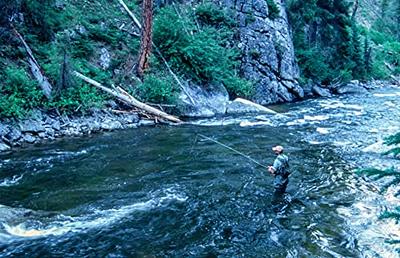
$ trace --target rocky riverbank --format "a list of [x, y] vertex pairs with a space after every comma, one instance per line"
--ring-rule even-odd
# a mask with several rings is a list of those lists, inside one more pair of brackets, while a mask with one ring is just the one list
[[[0, 152], [10, 151], [16, 147], [23, 147], [31, 144], [54, 140], [54, 139], [64, 137], [78, 137], [106, 131], [133, 128], [146, 125], [154, 125], [156, 121], [142, 118], [136, 113], [128, 113], [126, 112], [116, 113], [106, 109], [102, 110], [94, 109], [85, 115], [77, 116], [71, 116], [55, 114], [49, 114], [39, 110], [33, 111], [29, 118], [22, 120], [8, 119], [0, 120]], [[225, 93], [222, 99], [217, 91], [204, 96], [197, 92], [195, 95], [197, 100], [193, 108], [198, 111], [194, 112], [188, 110], [182, 115], [194, 117], [204, 116], [209, 117], [217, 114], [224, 115], [228, 115], [244, 113], [274, 113], [269, 109], [253, 103], [248, 103], [239, 99], [229, 102], [227, 93]], [[370, 90], [390, 85], [400, 87], [400, 78], [394, 78], [389, 81], [374, 81], [366, 82], [352, 81], [347, 84], [325, 87], [314, 85], [304, 86], [306, 97], [329, 97], [333, 94], [368, 94], [368, 90]]]
[[153, 125], [156, 123], [152, 120], [141, 119], [137, 113], [128, 113], [116, 114], [106, 110], [92, 110], [89, 114], [80, 116], [54, 115], [43, 112], [39, 110], [34, 110], [29, 118], [18, 121], [13, 119], [9, 119], [0, 121], [0, 152], [9, 151], [15, 147], [22, 147], [31, 144], [52, 140], [63, 137], [74, 137], [87, 135], [104, 131], [109, 131], [121, 129], [133, 128], [144, 125]]

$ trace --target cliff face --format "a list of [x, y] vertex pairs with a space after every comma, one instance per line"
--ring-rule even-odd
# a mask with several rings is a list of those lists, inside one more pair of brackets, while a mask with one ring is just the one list
[[276, 6], [278, 7], [279, 11], [275, 18], [271, 18], [272, 7], [269, 8], [266, 0], [224, 0], [217, 3], [223, 5], [235, 10], [239, 26], [240, 41], [239, 46], [242, 52], [242, 61], [241, 70], [244, 76], [255, 83], [255, 93], [253, 100], [258, 103], [263, 104], [292, 101], [296, 98], [305, 96], [303, 90], [299, 85], [297, 81], [299, 77], [299, 70], [295, 59], [291, 33], [287, 17], [285, 4], [284, 0], [274, 0]]

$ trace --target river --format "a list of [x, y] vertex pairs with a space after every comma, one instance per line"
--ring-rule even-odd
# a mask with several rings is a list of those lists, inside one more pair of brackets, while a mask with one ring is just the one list
[[[381, 167], [400, 166], [400, 162], [379, 154], [384, 148], [378, 143], [382, 138], [400, 130], [400, 88], [388, 88], [373, 91], [367, 95], [350, 95], [324, 99], [313, 99], [300, 102], [273, 106], [280, 115], [254, 115], [197, 120], [182, 126], [158, 126], [106, 133], [80, 138], [65, 139], [0, 155], [0, 257], [28, 256], [35, 257], [305, 257], [396, 257], [399, 244], [389, 244], [387, 240], [400, 240], [400, 226], [393, 220], [379, 220], [379, 216], [383, 211], [392, 209], [400, 204], [393, 187], [383, 193], [378, 192], [386, 179], [376, 181], [354, 173], [355, 168], [373, 166]], [[274, 157], [270, 149], [275, 144], [283, 144], [291, 160], [292, 173], [287, 193], [277, 202], [273, 200], [272, 178], [264, 169], [239, 155], [216, 144], [198, 137], [199, 132], [237, 149], [265, 164], [270, 164]]]

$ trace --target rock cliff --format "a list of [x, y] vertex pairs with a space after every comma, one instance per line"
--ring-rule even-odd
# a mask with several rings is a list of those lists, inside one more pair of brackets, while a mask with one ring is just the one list
[[[242, 65], [241, 70], [244, 76], [255, 83], [255, 93], [253, 100], [261, 104], [266, 104], [291, 101], [298, 97], [302, 98], [304, 94], [303, 90], [299, 85], [297, 81], [299, 77], [299, 69], [295, 60], [294, 49], [292, 41], [291, 32], [287, 17], [285, 4], [284, 0], [276, 0], [272, 1], [260, 0], [225, 0], [219, 3], [235, 10], [239, 25], [240, 41], [239, 46], [242, 52]], [[267, 2], [274, 3], [280, 12], [272, 19], [271, 8]]]

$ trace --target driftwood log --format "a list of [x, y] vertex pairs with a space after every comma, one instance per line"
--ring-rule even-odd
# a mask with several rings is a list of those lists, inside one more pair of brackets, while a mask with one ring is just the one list
[[127, 104], [138, 108], [150, 114], [163, 119], [176, 123], [181, 123], [182, 121], [178, 118], [174, 116], [168, 114], [162, 111], [139, 101], [135, 98], [126, 92], [126, 91], [119, 87], [112, 89], [104, 86], [98, 82], [74, 70], [74, 75], [79, 78], [93, 86], [112, 95]]
[[42, 90], [44, 95], [49, 99], [50, 99], [52, 90], [52, 86], [42, 70], [39, 64], [33, 54], [33, 52], [20, 33], [12, 26], [12, 29], [14, 33], [19, 39], [24, 47], [26, 52], [27, 52], [29, 64], [32, 73]]

